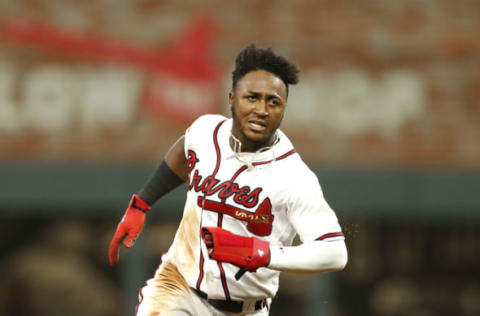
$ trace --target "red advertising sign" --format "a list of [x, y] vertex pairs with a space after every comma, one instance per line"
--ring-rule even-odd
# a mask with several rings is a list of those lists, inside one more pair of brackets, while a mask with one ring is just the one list
[[33, 47], [55, 54], [59, 54], [82, 60], [86, 60], [132, 66], [141, 70], [147, 74], [147, 82], [144, 86], [144, 96], [143, 101], [147, 108], [154, 116], [165, 117], [170, 119], [190, 121], [202, 113], [218, 112], [219, 107], [218, 98], [218, 89], [220, 74], [220, 68], [215, 60], [213, 52], [214, 45], [213, 22], [210, 18], [201, 18], [193, 21], [178, 37], [175, 43], [160, 52], [153, 48], [142, 48], [98, 34], [83, 32], [66, 31], [47, 24], [25, 20], [13, 20], [7, 21], [0, 25], [0, 40], [14, 44]]

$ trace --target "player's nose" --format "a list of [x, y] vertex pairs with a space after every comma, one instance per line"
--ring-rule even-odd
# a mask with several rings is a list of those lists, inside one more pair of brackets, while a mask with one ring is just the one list
[[267, 101], [263, 98], [262, 98], [255, 103], [255, 107], [254, 111], [258, 116], [263, 117], [268, 116], [268, 114]]

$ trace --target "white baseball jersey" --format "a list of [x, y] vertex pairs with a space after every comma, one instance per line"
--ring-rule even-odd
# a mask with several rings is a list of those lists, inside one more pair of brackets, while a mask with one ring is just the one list
[[200, 236], [200, 228], [208, 226], [221, 227], [235, 234], [263, 239], [276, 246], [290, 246], [297, 233], [303, 242], [325, 239], [344, 239], [336, 216], [325, 200], [316, 176], [304, 163], [284, 133], [277, 129], [278, 140], [271, 148], [255, 153], [235, 153], [230, 146], [232, 120], [220, 115], [204, 115], [197, 119], [187, 130], [185, 136], [185, 152], [189, 174], [187, 197], [182, 220], [166, 258], [174, 263], [189, 285], [206, 293], [213, 299], [236, 300], [260, 299], [273, 297], [278, 290], [279, 272], [266, 268], [260, 268], [254, 273], [248, 272], [237, 281], [234, 276], [239, 270], [238, 266], [209, 259], [206, 247]]

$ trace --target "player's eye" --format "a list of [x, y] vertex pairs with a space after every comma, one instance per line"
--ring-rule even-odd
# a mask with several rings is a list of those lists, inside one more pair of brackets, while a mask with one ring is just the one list
[[277, 106], [280, 105], [280, 101], [277, 99], [271, 99], [270, 102], [270, 104], [275, 105], [273, 106]]
[[253, 102], [257, 100], [257, 96], [255, 95], [248, 95], [247, 98], [249, 101]]

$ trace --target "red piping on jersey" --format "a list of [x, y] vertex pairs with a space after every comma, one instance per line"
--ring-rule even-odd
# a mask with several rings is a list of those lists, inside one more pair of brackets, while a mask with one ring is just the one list
[[[230, 296], [224, 270], [221, 262], [217, 262], [220, 270], [220, 273], [222, 284], [223, 289], [225, 294], [226, 300], [231, 300]], [[246, 169], [246, 166], [244, 166], [238, 170], [237, 171], [232, 177], [230, 181], [233, 183], [237, 176]], [[218, 214], [218, 221], [217, 225], [218, 227], [222, 227], [223, 219], [223, 214], [219, 213]], [[221, 202], [224, 205], [227, 198], [223, 198]], [[200, 201], [200, 196], [198, 201], [199, 203]], [[223, 210], [223, 206], [222, 204], [222, 208]], [[205, 200], [205, 198], [202, 199]]]
[[[220, 122], [217, 126], [214, 131], [213, 139], [217, 156], [217, 161], [215, 169], [212, 175], [214, 178], [219, 169], [221, 160], [221, 153], [218, 142], [218, 131], [221, 126], [226, 120]], [[225, 272], [223, 268], [222, 263], [217, 261], [217, 264], [219, 268], [221, 277], [222, 285], [225, 295], [226, 300], [229, 301], [231, 300], [229, 291], [228, 286], [226, 280]], [[222, 227], [223, 218], [223, 214], [218, 214], [218, 218], [217, 225], [218, 227]]]
[[[225, 273], [221, 262], [217, 261], [218, 266], [219, 266], [222, 284], [223, 289], [225, 294], [226, 300], [230, 300], [230, 296], [226, 281]], [[223, 214], [218, 213], [217, 227], [222, 227], [223, 219]]]
[[[274, 159], [277, 161], [277, 160], [281, 160], [297, 152], [295, 151], [297, 150], [293, 149]], [[272, 162], [274, 160], [267, 160], [269, 161], [253, 162], [252, 165], [255, 166], [265, 164]]]
[[225, 295], [225, 299], [228, 301], [232, 300], [231, 299], [227, 283], [225, 275], [225, 272], [222, 265], [222, 262], [218, 261], [217, 260], [217, 264], [219, 268], [221, 275], [221, 279], [222, 285]]
[[329, 238], [341, 236], [344, 236], [344, 233], [342, 232], [338, 232], [334, 233], [328, 233], [321, 236], [314, 240], [323, 240]]
[[223, 214], [219, 213], [218, 214], [217, 227], [222, 227], [223, 219]]
[[[215, 168], [213, 172], [212, 177], [216, 177], [215, 176], [218, 171], [220, 167], [221, 158], [221, 154], [218, 142], [218, 138], [217, 137], [219, 129], [221, 126], [226, 120], [224, 120], [217, 124], [217, 125], [214, 130], [213, 136], [213, 140], [217, 156], [217, 158]], [[201, 249], [201, 244], [200, 247], [200, 254], [199, 271], [199, 276], [197, 280], [196, 287], [199, 291], [200, 289], [204, 274], [204, 258]], [[201, 220], [200, 224], [200, 228], [201, 228], [202, 222]], [[221, 225], [221, 221], [219, 218], [220, 223]], [[203, 212], [203, 207], [202, 209], [202, 214]], [[201, 237], [200, 239], [200, 244], [201, 242]]]
[[239, 174], [243, 172], [243, 171], [247, 169], [247, 167], [248, 166], [244, 165], [238, 169], [236, 173], [232, 176], [231, 180], [232, 182], [237, 178]]
[[212, 175], [214, 178], [219, 169], [221, 160], [221, 154], [218, 142], [218, 137], [217, 137], [219, 129], [221, 126], [226, 120], [223, 120], [217, 125], [214, 131], [213, 138], [215, 148], [217, 156], [216, 166]]
[[199, 267], [200, 273], [197, 282], [196, 287], [199, 291], [200, 289], [201, 283], [203, 279], [204, 270], [203, 272], [204, 258], [200, 248], [200, 262]]
[[[244, 165], [238, 169], [232, 177], [230, 181], [231, 182], [233, 183], [240, 174], [248, 168], [248, 166], [246, 165]], [[297, 152], [295, 151], [297, 150], [293, 149], [291, 150], [276, 158], [275, 157], [275, 161], [281, 160]], [[257, 166], [258, 165], [266, 164], [271, 162], [274, 160], [269, 160], [267, 161], [255, 162], [251, 165]], [[226, 199], [225, 197], [223, 200], [222, 198], [222, 203], [225, 203]]]
[[[233, 182], [240, 174], [241, 173], [247, 169], [249, 167], [246, 165], [244, 165], [238, 169], [236, 173], [232, 176], [231, 181]], [[293, 149], [291, 150], [276, 158], [275, 157], [275, 161], [281, 160], [297, 152], [295, 151], [297, 150]], [[269, 160], [267, 161], [253, 162], [252, 165], [254, 166], [270, 163], [274, 160]]]

